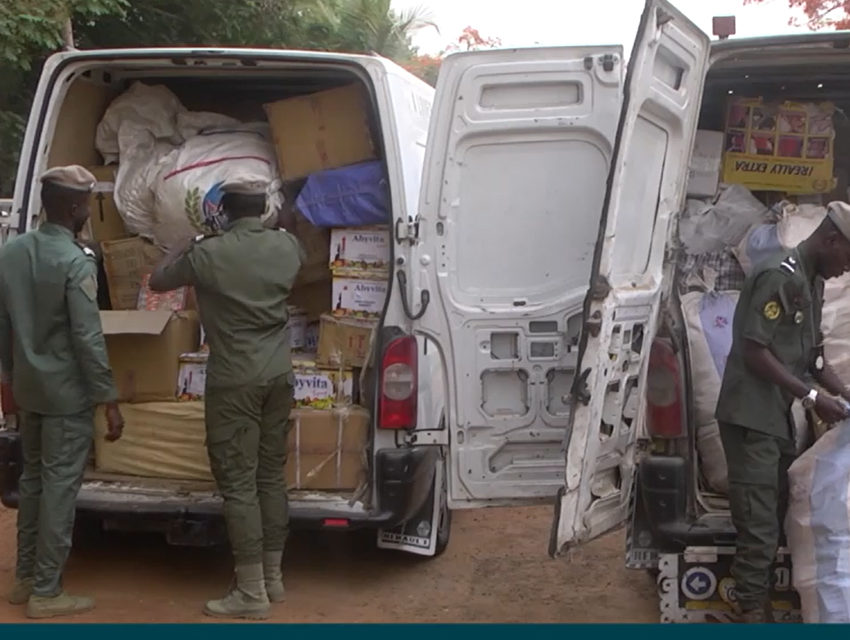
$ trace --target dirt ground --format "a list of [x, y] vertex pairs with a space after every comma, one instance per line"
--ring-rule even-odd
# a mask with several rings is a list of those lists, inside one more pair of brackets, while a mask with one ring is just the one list
[[[655, 584], [645, 572], [625, 570], [623, 532], [614, 533], [574, 552], [570, 558], [551, 560], [546, 553], [551, 516], [551, 507], [519, 509], [498, 509], [456, 513], [449, 548], [443, 556], [428, 560], [376, 550], [369, 535], [294, 533], [284, 558], [287, 602], [273, 606], [271, 622], [655, 622], [659, 619]], [[230, 579], [230, 560], [222, 551], [169, 547], [158, 536], [109, 533], [95, 543], [91, 541], [74, 549], [64, 578], [67, 590], [96, 597], [96, 610], [73, 619], [80, 622], [210, 622], [199, 612], [204, 600], [222, 595]], [[15, 511], [0, 509], [0, 623], [26, 621], [23, 608], [9, 606], [4, 598], [13, 581], [15, 550]]]

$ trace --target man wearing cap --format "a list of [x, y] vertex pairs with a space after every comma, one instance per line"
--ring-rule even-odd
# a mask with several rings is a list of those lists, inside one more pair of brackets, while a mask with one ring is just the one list
[[207, 602], [204, 613], [215, 617], [266, 618], [272, 601], [283, 601], [284, 593], [281, 569], [282, 555], [288, 531], [288, 512], [284, 470], [288, 419], [293, 399], [293, 376], [287, 324], [287, 301], [304, 256], [296, 238], [285, 231], [265, 228], [263, 222], [268, 184], [245, 179], [223, 184], [222, 206], [230, 226], [220, 235], [197, 237], [180, 245], [154, 270], [149, 285], [156, 291], [166, 291], [188, 285], [195, 287], [201, 319], [209, 345], [205, 399], [207, 446], [212, 470], [224, 502], [224, 512], [235, 561], [236, 582], [224, 598]]
[[120, 438], [123, 422], [117, 403], [117, 395], [107, 357], [97, 303], [97, 270], [93, 252], [74, 241], [89, 216], [88, 201], [96, 180], [90, 172], [79, 166], [54, 168], [43, 174], [41, 196], [47, 221], [36, 230], [16, 238], [0, 249], [0, 367], [3, 384], [11, 388], [18, 410], [24, 469], [19, 480], [18, 549], [15, 586], [8, 600], [13, 604], [27, 604], [28, 617], [42, 618], [79, 613], [94, 607], [91, 598], [69, 596], [62, 589], [62, 572], [70, 551], [76, 501], [93, 438], [93, 413], [96, 406], [105, 404], [109, 441]]
[[814, 233], [796, 248], [762, 264], [746, 279], [733, 320], [733, 343], [726, 365], [716, 412], [728, 468], [730, 510], [737, 533], [736, 552], [731, 571], [736, 584], [737, 610], [742, 622], [771, 622], [769, 594], [770, 573], [783, 525], [787, 499], [787, 470], [796, 453], [791, 405], [795, 398], [829, 424], [846, 418], [846, 410], [840, 399], [814, 389], [809, 378], [813, 377], [828, 393], [850, 401], [850, 392], [824, 361], [820, 328], [823, 299], [823, 281], [850, 271], [850, 206], [836, 201], [829, 206], [828, 215]]

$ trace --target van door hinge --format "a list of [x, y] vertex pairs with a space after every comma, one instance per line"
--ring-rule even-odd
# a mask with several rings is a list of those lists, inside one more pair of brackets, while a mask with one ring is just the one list
[[402, 218], [397, 218], [395, 226], [395, 238], [397, 243], [407, 242], [411, 247], [419, 242], [420, 217], [417, 213], [416, 217], [409, 215], [406, 224]]

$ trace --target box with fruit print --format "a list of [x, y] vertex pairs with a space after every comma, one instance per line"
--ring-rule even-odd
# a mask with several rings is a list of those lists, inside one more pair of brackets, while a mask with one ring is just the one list
[[332, 316], [337, 317], [345, 317], [369, 319], [380, 319], [388, 293], [388, 284], [386, 280], [375, 280], [362, 278], [340, 277], [334, 277], [332, 285]]
[[330, 250], [330, 268], [335, 276], [344, 276], [363, 277], [364, 272], [377, 279], [384, 279], [388, 270], [390, 259], [390, 235], [388, 230], [384, 228], [368, 227], [360, 228], [336, 228], [331, 231]]
[[294, 397], [295, 407], [301, 408], [328, 409], [338, 406], [346, 406], [352, 404], [353, 398], [353, 371], [349, 369], [334, 369], [319, 367], [313, 359], [293, 357], [293, 367], [295, 380]]

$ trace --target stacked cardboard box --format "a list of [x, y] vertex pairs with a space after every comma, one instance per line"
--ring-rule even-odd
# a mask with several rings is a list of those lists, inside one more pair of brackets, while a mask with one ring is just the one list
[[[95, 454], [99, 471], [104, 473], [183, 480], [213, 481], [205, 441], [205, 418], [203, 401], [182, 402], [160, 402], [122, 405], [121, 410], [127, 425], [120, 440], [113, 443], [105, 442], [106, 424], [101, 411], [96, 419]], [[292, 489], [353, 491], [365, 480], [364, 453], [368, 444], [370, 420], [368, 411], [355, 406], [330, 410], [296, 409], [292, 411], [287, 438], [289, 455], [285, 466], [287, 485]]]

